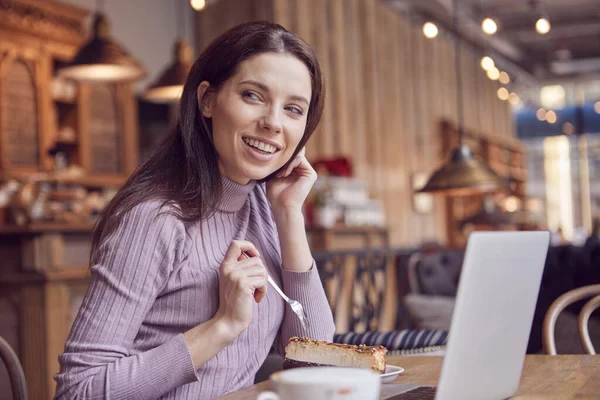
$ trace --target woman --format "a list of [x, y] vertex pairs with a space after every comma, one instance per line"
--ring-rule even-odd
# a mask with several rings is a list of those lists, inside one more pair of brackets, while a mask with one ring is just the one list
[[[324, 86], [316, 55], [305, 42], [275, 23], [253, 22], [237, 26], [216, 39], [198, 59], [189, 74], [181, 100], [178, 125], [152, 157], [136, 171], [105, 210], [96, 227], [92, 243], [92, 280], [65, 346], [65, 352], [59, 356], [60, 372], [56, 375], [58, 399], [87, 398], [137, 399], [166, 398], [209, 399], [250, 385], [273, 344], [281, 355], [290, 336], [304, 336], [331, 341], [334, 333], [333, 318], [308, 246], [301, 207], [317, 176], [301, 151], [319, 122], [323, 107]], [[289, 296], [303, 303], [311, 327], [304, 332], [295, 315], [274, 290], [268, 290], [267, 272]]]

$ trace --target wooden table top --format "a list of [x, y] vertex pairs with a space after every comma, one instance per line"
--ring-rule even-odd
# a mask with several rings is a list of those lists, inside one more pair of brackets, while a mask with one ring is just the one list
[[[527, 355], [518, 393], [511, 399], [596, 399], [600, 398], [600, 355], [560, 355], [556, 356], [538, 355]], [[436, 385], [438, 381], [443, 358], [434, 356], [391, 356], [387, 358], [388, 364], [404, 367], [405, 371], [393, 383], [406, 383], [426, 385]], [[255, 400], [260, 392], [269, 389], [268, 382], [262, 382], [251, 387], [218, 398], [221, 400]]]

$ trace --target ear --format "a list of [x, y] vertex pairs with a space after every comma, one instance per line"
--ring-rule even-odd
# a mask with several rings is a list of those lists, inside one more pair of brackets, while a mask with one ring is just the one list
[[213, 106], [212, 102], [213, 98], [213, 92], [209, 91], [210, 83], [207, 81], [202, 81], [197, 89], [198, 107], [203, 116], [207, 118], [211, 118], [213, 111]]

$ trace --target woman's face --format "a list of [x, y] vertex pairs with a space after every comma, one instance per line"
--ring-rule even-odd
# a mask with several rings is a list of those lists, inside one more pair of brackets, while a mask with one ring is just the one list
[[[236, 74], [223, 84], [221, 89], [217, 92], [208, 91], [200, 107], [204, 116], [212, 120], [213, 141], [218, 157], [220, 170], [223, 175], [240, 184], [245, 184], [252, 180], [262, 179], [282, 167], [290, 158], [304, 134], [312, 91], [310, 74], [306, 66], [296, 58], [287, 54], [264, 53], [252, 57], [244, 61]], [[202, 82], [198, 89], [198, 98], [201, 99], [208, 86], [208, 82]]]

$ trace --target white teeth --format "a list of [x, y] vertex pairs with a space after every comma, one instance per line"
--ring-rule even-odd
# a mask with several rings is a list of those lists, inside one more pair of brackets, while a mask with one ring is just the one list
[[273, 153], [277, 150], [275, 146], [266, 143], [253, 139], [248, 139], [244, 138], [244, 141], [251, 146], [257, 148], [261, 150], [269, 153]]

